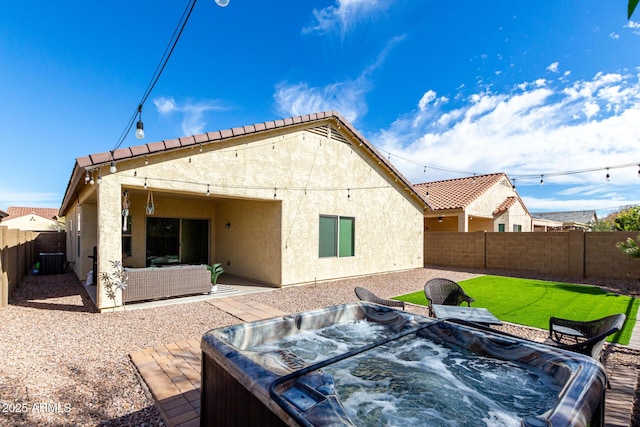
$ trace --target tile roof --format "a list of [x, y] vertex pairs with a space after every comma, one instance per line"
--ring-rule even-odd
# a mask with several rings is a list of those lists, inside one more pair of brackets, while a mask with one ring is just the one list
[[493, 212], [494, 216], [495, 215], [506, 211], [517, 202], [517, 198], [513, 196], [510, 196], [505, 199]]
[[56, 219], [59, 212], [57, 208], [49, 208], [27, 207], [19, 207], [11, 206], [7, 208], [8, 218], [15, 218], [32, 214], [34, 214], [44, 218], [51, 219]]
[[467, 207], [482, 194], [494, 185], [504, 178], [508, 179], [504, 173], [496, 173], [469, 177], [416, 184], [414, 187], [416, 191], [429, 201], [429, 205], [435, 210], [446, 209], [459, 209]]
[[423, 198], [416, 190], [408, 179], [402, 175], [398, 169], [357, 131], [353, 126], [336, 111], [332, 110], [275, 120], [195, 135], [149, 143], [137, 146], [122, 148], [109, 152], [98, 153], [78, 158], [68, 184], [61, 207], [63, 213], [73, 197], [74, 190], [84, 177], [85, 170], [106, 165], [115, 160], [116, 162], [204, 144], [215, 143], [243, 136], [247, 136], [262, 132], [288, 128], [311, 123], [332, 120], [339, 130], [344, 129], [349, 133], [382, 165], [399, 181], [425, 206], [429, 206], [429, 201]]

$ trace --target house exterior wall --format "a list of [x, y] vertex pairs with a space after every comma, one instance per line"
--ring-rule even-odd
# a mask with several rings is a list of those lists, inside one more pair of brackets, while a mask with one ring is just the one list
[[[111, 261], [122, 259], [121, 229], [122, 225], [122, 189], [130, 189], [134, 192], [153, 190], [156, 204], [155, 216], [189, 215], [211, 218], [211, 262], [221, 262], [226, 271], [277, 286], [281, 286], [422, 267], [423, 263], [423, 208], [413, 195], [388, 173], [380, 170], [379, 162], [344, 135], [316, 124], [314, 128], [251, 135], [238, 140], [229, 140], [182, 149], [149, 156], [148, 164], [140, 157], [118, 162], [118, 172], [113, 174], [103, 171], [101, 184], [95, 186], [97, 197], [97, 223], [98, 269], [99, 273], [112, 271]], [[347, 216], [355, 218], [355, 257], [319, 258], [319, 215]], [[139, 200], [131, 200], [133, 252], [139, 253], [141, 237], [135, 238], [142, 229]], [[98, 308], [107, 308], [113, 305], [102, 286], [98, 286]], [[180, 194], [178, 202], [163, 206], [165, 202], [157, 195], [166, 193]], [[215, 203], [191, 202], [189, 198], [204, 198], [208, 188]], [[139, 256], [124, 262], [141, 265]], [[121, 305], [119, 294], [114, 304]]]
[[217, 215], [219, 220], [215, 222], [215, 245], [216, 251], [215, 262], [221, 263], [226, 272], [237, 275], [250, 278], [270, 285], [278, 285], [282, 284], [281, 223], [281, 217], [282, 201], [267, 201], [224, 199], [217, 202]]
[[425, 231], [428, 232], [451, 231], [458, 231], [458, 216], [442, 216], [442, 221], [440, 222], [437, 217], [433, 217], [425, 218]]
[[498, 224], [503, 223], [507, 232], [513, 231], [513, 225], [520, 225], [522, 233], [531, 231], [531, 217], [519, 202], [514, 203], [508, 210], [495, 218], [493, 213], [495, 209], [503, 203], [507, 198], [516, 195], [507, 178], [502, 178], [499, 182], [483, 193], [475, 200], [470, 204], [466, 211], [469, 217], [478, 218], [492, 219], [491, 224], [488, 221], [474, 225], [469, 224], [469, 231], [492, 231], [499, 232]]
[[1, 226], [5, 226], [10, 229], [18, 229], [28, 231], [55, 231], [60, 229], [60, 224], [55, 220], [41, 217], [41, 216], [30, 214], [14, 218], [4, 219]]

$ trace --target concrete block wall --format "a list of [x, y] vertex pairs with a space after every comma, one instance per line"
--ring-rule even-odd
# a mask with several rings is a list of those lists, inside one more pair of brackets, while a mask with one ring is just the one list
[[588, 277], [602, 277], [624, 279], [628, 278], [640, 280], [640, 259], [635, 259], [630, 257], [617, 249], [616, 244], [621, 241], [625, 241], [629, 237], [635, 240], [639, 232], [613, 232], [611, 233], [591, 233], [585, 234], [585, 275]]
[[634, 259], [621, 252], [616, 246], [617, 242], [624, 241], [629, 237], [634, 238], [638, 237], [638, 232], [605, 232], [587, 233], [580, 231], [546, 233], [517, 233], [479, 232], [469, 233], [443, 232], [425, 233], [425, 265], [434, 265], [448, 267], [511, 270], [560, 276], [582, 278], [625, 278], [640, 279], [640, 259]]
[[482, 235], [481, 244], [483, 246], [484, 236], [484, 232], [474, 233], [444, 232], [431, 232], [425, 234], [425, 246], [424, 251], [426, 264], [448, 266], [466, 268], [484, 268], [484, 256], [478, 256], [483, 253], [484, 249], [479, 248], [476, 244], [477, 236]]

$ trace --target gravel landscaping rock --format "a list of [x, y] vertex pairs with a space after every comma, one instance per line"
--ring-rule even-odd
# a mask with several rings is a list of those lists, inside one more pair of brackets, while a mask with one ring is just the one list
[[[135, 310], [98, 313], [82, 285], [73, 273], [47, 276], [28, 276], [11, 298], [9, 306], [0, 310], [0, 360], [3, 366], [0, 381], [0, 426], [58, 426], [62, 425], [115, 426], [164, 426], [158, 412], [145, 394], [128, 356], [131, 352], [201, 336], [210, 329], [237, 323], [238, 319], [204, 301]], [[353, 290], [355, 286], [364, 286], [383, 298], [421, 290], [426, 280], [435, 277], [445, 277], [457, 281], [487, 273], [475, 271], [454, 271], [426, 268], [404, 272], [290, 287], [251, 294], [251, 299], [291, 313], [315, 309], [357, 300]], [[609, 346], [605, 352], [606, 363], [640, 367], [640, 352], [619, 346]], [[545, 340], [546, 331], [506, 324], [502, 328], [507, 332], [538, 341]], [[593, 281], [593, 283], [621, 293], [634, 294], [638, 287], [635, 281]], [[426, 315], [426, 307], [409, 305], [406, 310]]]

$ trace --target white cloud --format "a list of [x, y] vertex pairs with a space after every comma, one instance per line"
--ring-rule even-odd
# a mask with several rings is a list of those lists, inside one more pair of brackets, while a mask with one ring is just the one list
[[323, 87], [311, 87], [305, 82], [293, 84], [283, 83], [276, 84], [276, 91], [274, 95], [278, 112], [283, 116], [297, 116], [321, 111], [338, 110], [349, 122], [354, 122], [368, 111], [364, 99], [368, 90], [368, 83], [359, 80], [329, 84]]
[[220, 111], [225, 109], [214, 102], [209, 102], [195, 103], [187, 102], [183, 105], [178, 105], [173, 97], [160, 97], [153, 100], [158, 112], [162, 115], [169, 115], [175, 113], [182, 113], [181, 125], [182, 135], [193, 135], [205, 132], [206, 122], [204, 119], [204, 113], [215, 110]]
[[157, 109], [160, 114], [168, 114], [177, 110], [179, 110], [174, 99], [170, 98], [160, 97], [161, 98], [154, 99], [153, 102]]
[[314, 21], [310, 26], [303, 28], [303, 33], [309, 33], [316, 32], [322, 34], [338, 32], [343, 36], [355, 25], [361, 21], [377, 16], [388, 9], [395, 0], [336, 0], [336, 4], [319, 10], [313, 9]]
[[432, 90], [428, 90], [419, 101], [418, 106], [421, 111], [425, 111], [427, 104], [431, 103], [436, 97], [436, 92]]
[[388, 54], [396, 44], [404, 40], [404, 36], [397, 36], [388, 41], [373, 63], [364, 68], [360, 75], [356, 79], [333, 83], [320, 87], [314, 87], [305, 82], [292, 83], [280, 82], [275, 87], [274, 99], [276, 103], [276, 109], [282, 116], [297, 116], [320, 111], [337, 110], [350, 122], [354, 122], [368, 112], [368, 107], [366, 101], [366, 96], [371, 87], [370, 78], [375, 71], [383, 64]]
[[555, 62], [551, 64], [547, 67], [547, 70], [554, 73], [559, 71], [559, 63], [557, 62]]
[[[463, 98], [446, 110], [442, 108], [429, 108], [437, 97], [434, 91], [425, 91], [418, 104], [419, 108], [400, 117], [386, 129], [370, 138], [382, 152], [390, 152], [395, 165], [414, 183], [460, 177], [465, 175], [502, 172], [518, 179], [518, 189], [538, 183], [544, 174], [545, 186], [571, 186], [572, 191], [552, 202], [546, 199], [525, 201], [530, 209], [576, 206], [595, 208], [605, 203], [608, 207], [634, 203], [630, 198], [637, 193], [637, 165], [640, 161], [640, 148], [637, 124], [640, 120], [640, 83], [637, 76], [599, 73], [591, 79], [571, 82], [565, 81], [520, 84], [510, 93], [479, 92]], [[605, 182], [603, 168], [628, 164], [629, 168], [611, 169], [611, 182]], [[591, 173], [554, 175], [556, 172], [599, 169]]]
[[632, 32], [636, 35], [640, 35], [640, 23], [633, 21], [630, 20], [625, 26], [624, 24], [624, 28], [628, 28], [632, 30]]

